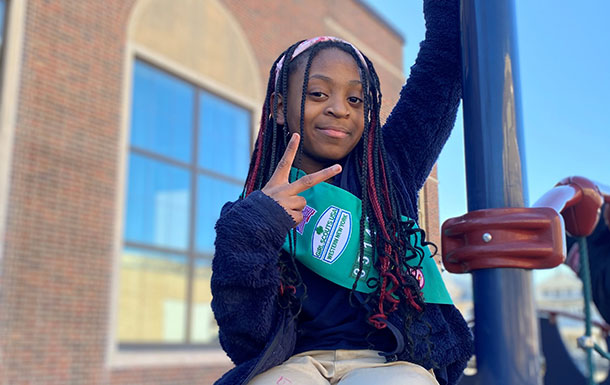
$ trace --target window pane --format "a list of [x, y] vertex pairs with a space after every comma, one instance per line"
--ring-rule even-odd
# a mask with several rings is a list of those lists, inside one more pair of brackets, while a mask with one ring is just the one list
[[199, 150], [199, 166], [207, 168], [245, 181], [248, 172], [250, 153], [250, 116], [247, 110], [238, 107], [226, 101], [202, 91], [200, 95]]
[[197, 201], [196, 248], [198, 252], [213, 255], [215, 234], [214, 226], [220, 214], [220, 210], [226, 202], [236, 200], [242, 192], [243, 186], [223, 181], [203, 175], [198, 175], [198, 192]]
[[186, 162], [190, 162], [193, 125], [194, 90], [191, 85], [137, 60], [134, 66], [134, 76], [131, 133], [131, 145], [151, 151], [169, 157]]
[[186, 256], [173, 255], [130, 248], [124, 248], [121, 264], [118, 322], [118, 337], [120, 343], [144, 342], [149, 343], [180, 343], [185, 342], [186, 296], [187, 274], [188, 265]]
[[5, 0], [0, 0], [0, 59], [2, 54], [3, 52], [4, 38], [5, 22], [6, 4]]
[[180, 249], [185, 250], [188, 245], [188, 235], [190, 212], [190, 179], [188, 170], [132, 153], [129, 160], [129, 169], [126, 218], [125, 223], [125, 240], [140, 243], [144, 243], [160, 247]]
[[195, 263], [193, 294], [191, 332], [191, 339], [193, 343], [218, 345], [218, 327], [211, 309], [211, 301], [212, 297], [210, 288], [211, 268], [211, 261], [207, 259], [198, 259]]

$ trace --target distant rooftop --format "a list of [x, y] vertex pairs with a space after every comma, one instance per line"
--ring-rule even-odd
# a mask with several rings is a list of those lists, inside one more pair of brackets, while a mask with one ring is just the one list
[[377, 19], [383, 24], [394, 34], [400, 39], [403, 45], [406, 43], [406, 39], [404, 35], [400, 31], [400, 30], [389, 21], [363, 0], [355, 0], [355, 2], [361, 5], [368, 12]]

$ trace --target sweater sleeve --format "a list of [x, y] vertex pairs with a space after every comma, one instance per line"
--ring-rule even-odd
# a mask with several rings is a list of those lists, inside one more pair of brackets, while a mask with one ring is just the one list
[[235, 364], [239, 364], [258, 355], [263, 349], [271, 335], [278, 308], [277, 301], [280, 279], [278, 268], [278, 255], [287, 234], [294, 222], [284, 209], [271, 198], [259, 191], [255, 191], [244, 199], [224, 206], [216, 226], [215, 254], [212, 265], [211, 289], [213, 295], [212, 308], [219, 327], [219, 337], [222, 347]]
[[433, 368], [439, 384], [444, 385], [457, 385], [468, 362], [474, 351], [473, 336], [465, 320], [454, 305], [447, 305], [427, 303], [426, 309], [419, 317], [415, 317], [409, 327], [411, 349], [406, 349], [398, 358], [402, 360], [412, 362], [420, 365], [427, 369]]
[[[605, 223], [603, 218], [600, 218], [598, 223], [592, 234], [587, 239], [587, 245], [589, 260], [589, 266], [591, 282], [592, 296], [594, 302], [599, 312], [606, 322], [610, 324], [610, 230]], [[578, 239], [570, 236], [566, 236], [567, 250], [571, 249]], [[579, 250], [579, 259], [583, 258], [582, 254]], [[582, 267], [582, 260], [578, 264]], [[574, 266], [570, 267], [574, 270]]]
[[426, 34], [408, 80], [401, 90], [400, 97], [383, 128], [384, 143], [393, 162], [398, 168], [399, 177], [404, 183], [417, 191], [422, 187], [434, 164], [454, 125], [462, 89], [461, 70], [459, 0], [424, 0], [424, 12], [426, 23]]
[[592, 294], [593, 300], [598, 310], [606, 322], [610, 323], [610, 230], [602, 218], [601, 217], [593, 233], [587, 240], [589, 255], [589, 264], [591, 275]]

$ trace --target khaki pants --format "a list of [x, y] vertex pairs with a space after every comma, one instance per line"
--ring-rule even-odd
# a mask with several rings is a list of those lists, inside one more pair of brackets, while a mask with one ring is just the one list
[[248, 385], [365, 385], [375, 384], [392, 385], [438, 385], [433, 373], [416, 364], [402, 361], [386, 363], [384, 357], [378, 355], [378, 351], [368, 350], [317, 350], [301, 353], [293, 356], [284, 363], [254, 377]]

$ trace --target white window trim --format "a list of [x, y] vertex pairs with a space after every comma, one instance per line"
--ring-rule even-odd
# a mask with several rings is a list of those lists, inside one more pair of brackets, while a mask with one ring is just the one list
[[231, 365], [231, 362], [222, 349], [216, 349], [208, 351], [187, 350], [177, 351], [160, 351], [156, 350], [132, 352], [123, 352], [115, 349], [109, 358], [109, 366], [113, 369], [117, 369], [149, 367], [156, 367], [154, 368], [164, 367], [181, 366], [214, 367]]
[[23, 55], [26, 15], [28, 0], [14, 0], [6, 2], [5, 17], [5, 31], [3, 52], [4, 60], [1, 76], [2, 80], [0, 116], [0, 262], [3, 258], [5, 238], [11, 180], [10, 178], [12, 166], [14, 137], [16, 128], [21, 80], [22, 59]]

